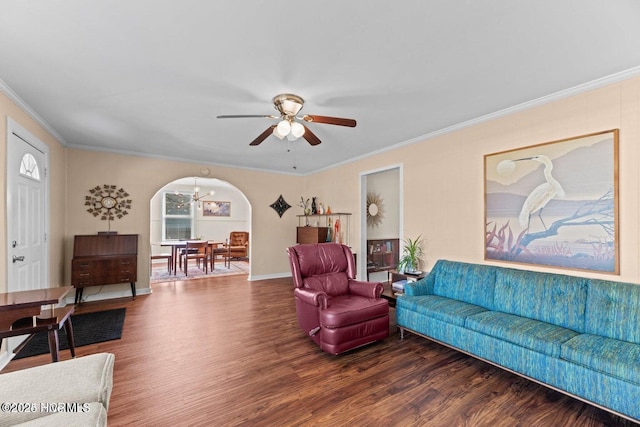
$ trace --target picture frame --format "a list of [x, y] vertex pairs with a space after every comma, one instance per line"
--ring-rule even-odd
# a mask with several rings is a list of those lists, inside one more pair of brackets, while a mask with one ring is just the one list
[[229, 201], [204, 201], [203, 204], [203, 216], [210, 217], [230, 217], [230, 205], [231, 205]]
[[608, 130], [486, 155], [484, 157], [485, 237], [485, 260], [492, 260], [599, 272], [619, 275], [618, 176], [618, 149], [619, 129]]

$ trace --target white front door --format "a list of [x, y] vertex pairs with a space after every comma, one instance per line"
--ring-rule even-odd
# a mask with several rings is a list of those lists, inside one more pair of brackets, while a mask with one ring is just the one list
[[8, 228], [8, 264], [9, 268], [8, 291], [28, 290], [48, 287], [47, 265], [46, 219], [48, 211], [46, 204], [46, 183], [47, 165], [45, 152], [38, 146], [40, 142], [14, 123], [8, 127], [7, 184], [8, 210], [7, 214]]
[[[48, 288], [48, 246], [47, 242], [48, 222], [48, 147], [12, 120], [8, 118], [7, 125], [7, 245], [7, 292], [15, 291]], [[9, 349], [11, 352], [22, 339], [10, 339]]]

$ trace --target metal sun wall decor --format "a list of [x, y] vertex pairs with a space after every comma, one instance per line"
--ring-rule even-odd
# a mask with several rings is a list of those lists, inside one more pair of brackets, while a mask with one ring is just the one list
[[284, 199], [282, 195], [280, 195], [276, 201], [270, 205], [278, 214], [281, 218], [282, 216], [286, 210], [288, 210], [291, 206]]
[[370, 192], [367, 193], [366, 206], [367, 226], [370, 228], [378, 227], [382, 222], [383, 217], [384, 219], [384, 207], [382, 198], [376, 193]]
[[117, 186], [106, 184], [102, 186], [97, 186], [89, 190], [89, 195], [85, 197], [85, 205], [90, 207], [86, 210], [92, 215], [108, 222], [108, 229], [110, 232], [110, 223], [112, 220], [119, 219], [128, 214], [128, 209], [131, 209], [132, 200], [128, 199], [129, 195], [123, 188], [117, 189]]
[[485, 155], [485, 259], [496, 260], [619, 274], [618, 201], [618, 130], [614, 129], [489, 155]]

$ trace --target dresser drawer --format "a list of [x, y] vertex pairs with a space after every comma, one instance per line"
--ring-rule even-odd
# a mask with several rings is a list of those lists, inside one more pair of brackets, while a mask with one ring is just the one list
[[72, 271], [90, 271], [95, 269], [96, 267], [96, 263], [94, 260], [90, 260], [74, 259], [72, 262]]
[[96, 286], [103, 285], [123, 283], [131, 283], [137, 281], [137, 258], [134, 256], [125, 256], [121, 257], [109, 257], [86, 259], [74, 259], [72, 262], [72, 285], [76, 287]]
[[72, 271], [72, 286], [77, 287], [93, 286], [100, 283], [97, 283], [95, 271], [92, 269], [80, 269]]
[[111, 263], [112, 268], [110, 272], [110, 278], [116, 283], [128, 283], [137, 281], [137, 257], [124, 257], [117, 260], [115, 260]]

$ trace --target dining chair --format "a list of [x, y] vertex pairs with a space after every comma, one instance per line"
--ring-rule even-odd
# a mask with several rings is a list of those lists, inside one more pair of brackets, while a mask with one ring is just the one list
[[226, 255], [229, 259], [229, 264], [231, 259], [248, 259], [249, 232], [244, 231], [232, 231], [225, 245], [229, 248], [229, 253]]
[[230, 260], [228, 256], [229, 252], [229, 247], [224, 243], [219, 242], [209, 241], [209, 253], [210, 269], [211, 271], [215, 270], [215, 262], [218, 257], [222, 257], [225, 267], [228, 267], [228, 264], [230, 264]]
[[[154, 260], [163, 259], [167, 261], [167, 270], [170, 274], [172, 269], [173, 259], [172, 252], [168, 253], [156, 253], [151, 255], [150, 258], [151, 259], [150, 268], [151, 272], [153, 269], [153, 262]], [[152, 248], [159, 245], [156, 244], [152, 244]], [[152, 253], [154, 252], [152, 249]]]
[[188, 241], [186, 243], [185, 250], [183, 256], [183, 268], [186, 276], [188, 276], [188, 266], [189, 260], [195, 259], [197, 262], [197, 266], [203, 270], [207, 275], [208, 271], [208, 241]]

